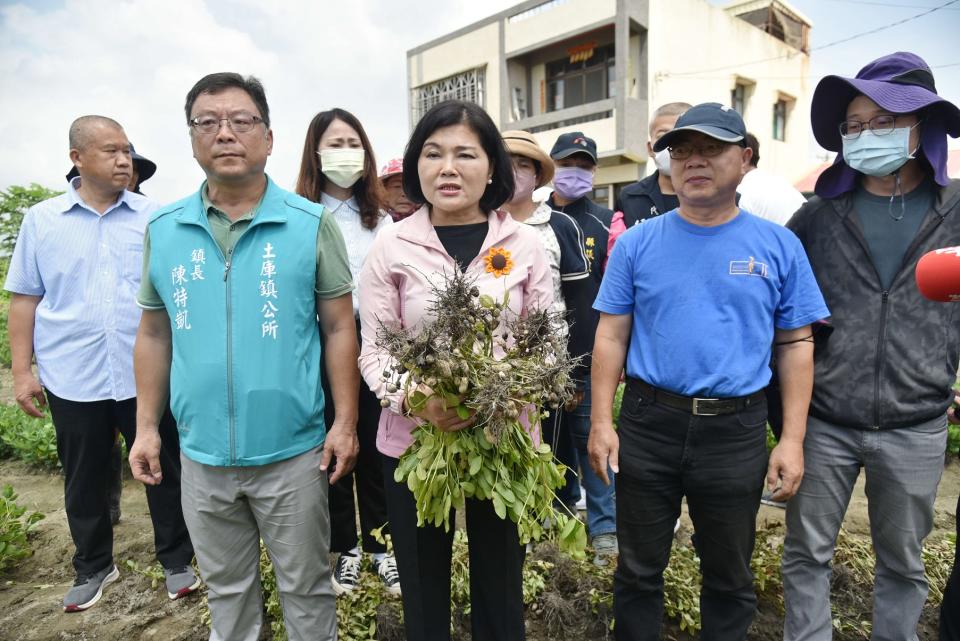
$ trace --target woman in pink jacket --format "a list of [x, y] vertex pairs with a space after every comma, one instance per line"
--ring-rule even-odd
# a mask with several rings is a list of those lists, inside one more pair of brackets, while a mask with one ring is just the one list
[[[455, 412], [431, 401], [415, 413], [409, 412], [403, 390], [389, 394], [381, 375], [391, 359], [375, 345], [379, 322], [413, 328], [431, 322], [426, 310], [431, 297], [431, 283], [438, 284], [458, 266], [473, 278], [480, 291], [500, 300], [509, 291], [510, 307], [517, 313], [549, 307], [552, 301], [552, 281], [547, 259], [535, 231], [497, 210], [515, 191], [512, 164], [496, 126], [482, 108], [469, 102], [447, 101], [432, 108], [415, 127], [403, 160], [404, 191], [415, 201], [427, 203], [408, 218], [383, 229], [374, 242], [359, 278], [362, 336], [360, 369], [371, 390], [391, 404], [381, 414], [376, 445], [384, 457], [384, 479], [391, 535], [403, 588], [404, 619], [408, 641], [444, 641], [450, 639], [450, 574], [453, 533], [434, 526], [417, 527], [415, 500], [407, 485], [393, 481], [399, 457], [413, 442], [412, 431], [418, 421], [428, 421], [443, 430], [471, 429], [473, 419], [461, 420]], [[469, 540], [472, 638], [493, 641], [513, 641], [525, 639], [521, 575], [524, 554], [514, 522], [498, 518], [490, 501], [466, 499], [466, 521]]]

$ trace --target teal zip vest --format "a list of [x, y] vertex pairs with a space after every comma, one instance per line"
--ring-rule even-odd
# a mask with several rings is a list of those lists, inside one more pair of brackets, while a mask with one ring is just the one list
[[230, 256], [224, 256], [212, 235], [199, 192], [154, 213], [149, 224], [150, 254], [149, 275], [169, 314], [172, 334], [172, 361], [170, 379], [171, 410], [178, 423], [181, 451], [193, 461], [212, 466], [256, 466], [288, 459], [320, 445], [325, 438], [324, 398], [321, 386], [321, 349], [315, 300], [316, 238], [323, 207], [279, 188], [270, 179], [258, 212], [238, 240]]

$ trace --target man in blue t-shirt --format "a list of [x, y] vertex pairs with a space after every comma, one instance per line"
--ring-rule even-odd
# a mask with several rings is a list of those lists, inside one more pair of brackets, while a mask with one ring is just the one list
[[[813, 347], [810, 324], [829, 315], [799, 240], [790, 231], [738, 209], [735, 191], [750, 159], [743, 120], [736, 111], [715, 102], [695, 106], [680, 117], [675, 128], [658, 140], [653, 149], [670, 149], [672, 179], [681, 207], [629, 229], [620, 237], [613, 251], [594, 307], [601, 313], [593, 355], [593, 403], [589, 449], [592, 467], [605, 478], [608, 464], [617, 474], [617, 506], [620, 553], [614, 584], [616, 639], [658, 640], [663, 607], [663, 571], [669, 559], [673, 528], [685, 495], [696, 532], [703, 579], [701, 609], [704, 639], [744, 640], [757, 606], [750, 563], [763, 478], [781, 501], [795, 494], [803, 473], [803, 440], [813, 374]], [[784, 409], [783, 436], [767, 461], [765, 388], [771, 380], [770, 362], [775, 347]], [[628, 376], [617, 432], [611, 419], [613, 397], [624, 365]]]

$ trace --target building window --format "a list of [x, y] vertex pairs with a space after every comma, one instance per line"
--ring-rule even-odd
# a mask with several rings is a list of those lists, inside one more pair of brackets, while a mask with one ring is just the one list
[[595, 47], [586, 51], [579, 51], [570, 57], [548, 63], [546, 67], [547, 95], [547, 111], [551, 112], [599, 101], [612, 97], [615, 91], [614, 46], [609, 45], [601, 47]]
[[774, 140], [784, 141], [787, 121], [788, 102], [780, 98], [774, 105], [773, 110], [773, 129], [772, 136]]
[[414, 123], [418, 122], [432, 107], [446, 100], [461, 100], [473, 102], [483, 107], [485, 96], [485, 67], [481, 67], [450, 76], [441, 80], [412, 89], [412, 114]]
[[590, 199], [604, 207], [612, 207], [610, 200], [611, 185], [600, 185], [595, 187], [589, 195]]
[[731, 91], [731, 107], [741, 115], [741, 117], [745, 116], [746, 97], [747, 89], [746, 85], [742, 83], [736, 83], [734, 88]]

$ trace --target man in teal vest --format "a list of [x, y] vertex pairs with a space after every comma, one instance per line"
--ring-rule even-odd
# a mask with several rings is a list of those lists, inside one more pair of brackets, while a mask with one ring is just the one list
[[[320, 206], [276, 186], [264, 173], [273, 140], [264, 88], [255, 78], [219, 72], [202, 78], [187, 95], [186, 112], [194, 156], [208, 177], [198, 192], [153, 214], [144, 241], [144, 270], [138, 302], [144, 309], [135, 346], [135, 367], [138, 395], [137, 438], [129, 456], [134, 476], [148, 485], [160, 482], [158, 422], [169, 396], [181, 437], [183, 509], [209, 599], [212, 641], [255, 641], [260, 635], [262, 608], [258, 567], [260, 538], [273, 560], [289, 640], [336, 639], [336, 611], [328, 558], [327, 470], [334, 456], [337, 464], [328, 481], [333, 483], [353, 466], [357, 451], [357, 342], [351, 297], [352, 281], [345, 246], [338, 227]], [[330, 383], [337, 416], [328, 430], [324, 423], [320, 330], [324, 335], [326, 371], [334, 373]]]

